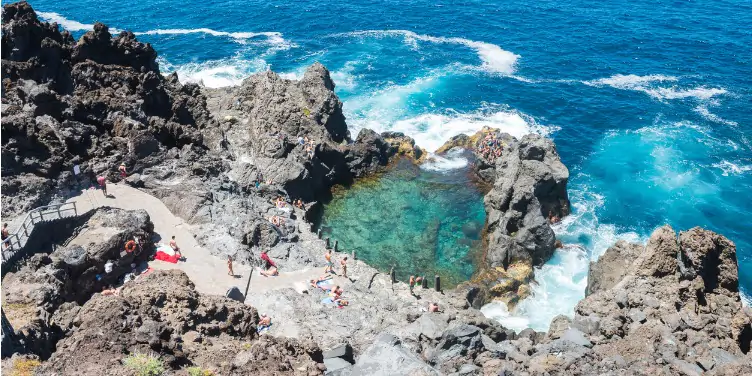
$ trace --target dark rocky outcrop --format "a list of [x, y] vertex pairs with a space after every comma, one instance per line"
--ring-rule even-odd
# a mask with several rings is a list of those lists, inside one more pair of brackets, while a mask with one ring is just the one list
[[182, 271], [157, 271], [125, 286], [117, 296], [103, 296], [98, 294], [81, 307], [74, 320], [69, 334], [58, 343], [57, 352], [36, 371], [42, 374], [69, 374], [96, 375], [109, 374], [126, 375], [134, 373], [123, 362], [131, 354], [152, 354], [157, 357], [169, 374], [194, 365], [224, 375], [271, 374], [296, 374], [309, 375], [322, 374], [321, 351], [313, 345], [290, 340], [267, 337], [260, 339], [256, 336], [257, 312], [251, 307], [222, 297], [204, 296], [197, 293], [192, 283]]
[[[68, 312], [87, 301], [93, 293], [99, 292], [106, 286], [117, 283], [120, 278], [154, 252], [150, 241], [142, 242], [142, 246], [132, 253], [124, 252], [124, 244], [135, 237], [145, 240], [152, 238], [153, 226], [146, 211], [127, 211], [109, 208], [101, 208], [96, 211], [79, 227], [71, 229], [65, 246], [59, 247], [49, 254], [38, 254], [31, 257], [19, 270], [7, 273], [3, 279], [3, 297], [4, 311], [14, 327], [21, 334], [17, 336], [25, 350], [45, 357], [51, 354], [58, 338], [70, 329]], [[112, 262], [112, 270], [108, 274], [104, 268], [107, 262]]]
[[586, 292], [586, 296], [590, 295], [598, 291], [610, 289], [620, 281], [621, 281], [627, 272], [625, 265], [639, 256], [645, 248], [642, 245], [629, 243], [620, 239], [611, 247], [596, 261], [590, 263]]

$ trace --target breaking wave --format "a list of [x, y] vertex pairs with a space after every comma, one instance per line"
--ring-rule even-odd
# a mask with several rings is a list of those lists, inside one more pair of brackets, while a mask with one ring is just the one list
[[586, 85], [596, 87], [609, 86], [616, 89], [637, 91], [645, 93], [654, 98], [660, 100], [686, 99], [689, 98], [699, 100], [708, 100], [715, 96], [726, 94], [728, 90], [721, 88], [711, 88], [702, 86], [691, 88], [681, 88], [674, 85], [667, 87], [659, 86], [660, 83], [673, 82], [678, 82], [679, 78], [673, 76], [661, 75], [649, 75], [645, 76], [633, 75], [624, 75], [618, 74], [607, 78], [585, 81], [581, 82]]
[[418, 42], [424, 42], [440, 44], [447, 44], [462, 45], [475, 50], [482, 63], [481, 68], [487, 72], [511, 75], [515, 72], [517, 62], [520, 56], [511, 52], [504, 50], [499, 45], [456, 37], [441, 37], [419, 34], [406, 30], [366, 30], [340, 34], [347, 36], [401, 37], [404, 38], [405, 43], [416, 49], [419, 47]]

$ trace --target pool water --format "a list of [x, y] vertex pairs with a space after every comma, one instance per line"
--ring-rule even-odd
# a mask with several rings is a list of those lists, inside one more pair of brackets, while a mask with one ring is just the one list
[[356, 249], [357, 258], [386, 273], [394, 266], [398, 280], [406, 280], [410, 275], [441, 276], [443, 288], [449, 288], [469, 279], [475, 271], [476, 261], [479, 257], [481, 236], [485, 221], [482, 191], [472, 181], [468, 167], [445, 171], [438, 171], [419, 167], [403, 158], [390, 169], [379, 176], [360, 181], [348, 189], [337, 189], [330, 203], [325, 205], [321, 222], [322, 235], [338, 241], [340, 250], [348, 253]]

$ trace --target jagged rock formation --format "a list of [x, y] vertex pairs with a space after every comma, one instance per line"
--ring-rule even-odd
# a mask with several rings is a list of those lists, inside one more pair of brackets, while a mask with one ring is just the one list
[[535, 135], [527, 135], [517, 143], [509, 146], [496, 163], [496, 177], [493, 188], [485, 198], [487, 213], [488, 247], [486, 260], [491, 267], [504, 266], [516, 261], [524, 261], [541, 266], [554, 252], [555, 235], [547, 218], [550, 212], [560, 218], [569, 213], [569, 202], [566, 187], [569, 175], [568, 169], [561, 162], [555, 146], [551, 140]]
[[[502, 300], [510, 306], [529, 295], [529, 284], [533, 279], [533, 266], [541, 266], [553, 255], [556, 239], [549, 220], [553, 217], [561, 218], [569, 213], [569, 201], [567, 191], [569, 171], [561, 161], [553, 141], [538, 135], [527, 135], [519, 140], [496, 129], [485, 127], [473, 135], [458, 135], [446, 142], [437, 152], [442, 153], [455, 148], [464, 148], [472, 151], [475, 156], [474, 172], [481, 184], [493, 184], [484, 199], [487, 216], [486, 225], [485, 261], [469, 285], [477, 290], [474, 294], [473, 306], [479, 307], [492, 299]], [[486, 136], [495, 138], [501, 153], [498, 157], [493, 153], [481, 153], [482, 148], [487, 144]]]
[[[97, 24], [76, 43], [67, 32], [59, 32], [56, 24], [40, 23], [33, 10], [26, 2], [4, 5], [2, 45], [3, 112], [2, 135], [2, 195], [4, 216], [11, 216], [48, 202], [57, 195], [91, 185], [93, 176], [112, 173], [120, 162], [126, 162], [131, 170], [159, 163], [160, 158], [153, 156], [156, 151], [189, 144], [202, 145], [200, 130], [212, 125], [213, 121], [201, 105], [203, 98], [193, 85], [180, 85], [175, 77], [167, 79], [160, 75], [155, 61], [156, 53], [151, 46], [137, 42], [132, 33], [124, 32], [113, 38], [104, 24]], [[81, 166], [81, 175], [73, 176], [73, 165]]]
[[[27, 2], [4, 5], [3, 36], [2, 210], [4, 217], [12, 217], [37, 206], [65, 198], [93, 185], [96, 175], [118, 181], [116, 167], [125, 162], [129, 173], [127, 183], [143, 188], [162, 200], [173, 212], [195, 225], [199, 241], [220, 256], [231, 255], [239, 262], [255, 262], [261, 246], [295, 247], [300, 219], [289, 211], [276, 212], [270, 200], [283, 196], [312, 203], [328, 196], [332, 184], [350, 184], [354, 178], [376, 171], [403, 150], [369, 131], [353, 142], [348, 135], [341, 103], [333, 91], [334, 85], [327, 70], [319, 63], [311, 67], [300, 81], [286, 80], [271, 72], [255, 74], [237, 88], [210, 90], [191, 84], [181, 85], [176, 75], [161, 76], [152, 46], [138, 42], [132, 33], [122, 32], [113, 38], [105, 24], [97, 24], [78, 41], [52, 24], [40, 22]], [[285, 225], [267, 229], [271, 215], [285, 217]], [[307, 137], [315, 144], [310, 156], [297, 137]], [[75, 165], [80, 166], [80, 175], [72, 174]], [[401, 143], [412, 141], [402, 136]]]
[[125, 286], [117, 296], [104, 296], [98, 294], [88, 301], [72, 319], [68, 335], [58, 342], [56, 352], [36, 371], [41, 374], [130, 375], [134, 372], [122, 363], [130, 353], [155, 354], [167, 371], [166, 375], [194, 365], [221, 375], [278, 374], [321, 375], [321, 351], [315, 345], [271, 337], [257, 338], [256, 328], [259, 318], [255, 308], [222, 297], [204, 296], [197, 293], [192, 283], [181, 270], [155, 272]]
[[[742, 307], [738, 290], [738, 279], [734, 244], [724, 237], [698, 227], [677, 235], [669, 226], [656, 229], [645, 246], [618, 244], [607, 251], [590, 274], [588, 289], [592, 293], [577, 304], [575, 317], [570, 321], [559, 319], [546, 340], [534, 347], [532, 354], [521, 359], [507, 358], [498, 368], [510, 374], [546, 374], [589, 375], [594, 374], [727, 375], [752, 373], [752, 355], [750, 351], [752, 310]], [[625, 271], [622, 276], [615, 276], [608, 264]]]
[[[21, 334], [19, 338], [26, 351], [48, 356], [54, 349], [54, 341], [68, 329], [57, 322], [56, 317], [65, 316], [67, 312], [75, 311], [95, 293], [101, 291], [103, 287], [117, 283], [119, 277], [133, 269], [131, 265], [143, 262], [154, 251], [150, 241], [142, 242], [142, 247], [131, 253], [124, 252], [123, 245], [136, 237], [147, 240], [152, 238], [153, 226], [146, 211], [126, 211], [118, 209], [102, 208], [81, 219], [82, 223], [69, 231], [66, 245], [49, 254], [38, 254], [33, 256], [17, 271], [7, 273], [3, 279], [3, 295], [4, 311], [14, 327]], [[105, 270], [105, 263], [112, 261], [112, 270], [108, 274]]]

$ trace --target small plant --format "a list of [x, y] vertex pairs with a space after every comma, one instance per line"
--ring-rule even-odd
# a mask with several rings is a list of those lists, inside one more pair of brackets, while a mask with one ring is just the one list
[[159, 376], [163, 374], [165, 370], [161, 361], [156, 355], [152, 355], [139, 353], [136, 353], [129, 356], [124, 359], [124, 365], [128, 368], [134, 371], [137, 376]]
[[200, 367], [194, 366], [192, 367], [187, 368], [188, 375], [191, 376], [214, 376], [213, 372], [209, 370], [205, 370]]
[[13, 364], [12, 369], [10, 373], [11, 376], [31, 376], [34, 374], [34, 370], [41, 365], [41, 361], [34, 359], [16, 359]]
[[305, 107], [302, 110], [304, 114], [306, 117], [310, 116], [311, 113], [309, 109]]

